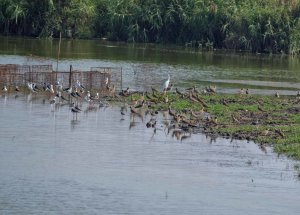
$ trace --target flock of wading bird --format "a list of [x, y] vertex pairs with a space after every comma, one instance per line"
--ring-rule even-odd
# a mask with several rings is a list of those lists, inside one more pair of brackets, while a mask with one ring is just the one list
[[[197, 103], [202, 107], [199, 111], [195, 112], [191, 109], [185, 109], [181, 112], [177, 112], [171, 108], [172, 102], [168, 97], [167, 93], [172, 91], [173, 85], [170, 81], [170, 75], [168, 75], [168, 79], [164, 82], [161, 91], [151, 87], [152, 92], [140, 92], [131, 90], [128, 88], [117, 93], [114, 85], [110, 86], [108, 78], [105, 79], [105, 90], [91, 94], [81, 83], [78, 79], [75, 84], [67, 88], [63, 88], [63, 84], [57, 81], [54, 85], [48, 83], [38, 84], [31, 82], [26, 83], [26, 88], [32, 95], [44, 93], [48, 98], [50, 104], [59, 106], [68, 104], [73, 115], [73, 120], [82, 110], [83, 101], [88, 103], [86, 111], [95, 111], [99, 108], [110, 106], [109, 101], [123, 102], [120, 112], [122, 117], [121, 120], [124, 120], [123, 116], [126, 115], [128, 107], [130, 110], [130, 124], [129, 129], [136, 125], [135, 117], [140, 118], [142, 122], [147, 118], [146, 127], [153, 129], [155, 135], [157, 129], [164, 130], [168, 135], [171, 131], [172, 136], [181, 141], [190, 137], [193, 131], [197, 132], [201, 131], [209, 135], [211, 126], [218, 125], [217, 118], [205, 111], [208, 105], [200, 96], [202, 94], [213, 94], [217, 93], [217, 89], [215, 85], [211, 85], [200, 91], [196, 86], [186, 89], [183, 93], [176, 88], [172, 93], [179, 98], [188, 99], [193, 103]], [[21, 91], [18, 86], [11, 87], [3, 86], [2, 91], [4, 94], [15, 91], [17, 93]], [[241, 88], [237, 94], [250, 94], [249, 89]], [[162, 113], [163, 118], [161, 124], [157, 123], [158, 113]], [[277, 91], [274, 96], [281, 97]], [[296, 95], [300, 98], [300, 90]], [[164, 109], [158, 104], [164, 104]], [[222, 103], [227, 105], [223, 98]], [[238, 121], [236, 120], [233, 115], [233, 120]]]

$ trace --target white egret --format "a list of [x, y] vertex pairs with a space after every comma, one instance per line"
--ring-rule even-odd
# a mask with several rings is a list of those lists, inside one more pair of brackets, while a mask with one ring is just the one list
[[166, 92], [169, 86], [170, 80], [170, 76], [168, 73], [168, 78], [164, 83], [163, 87], [163, 91]]

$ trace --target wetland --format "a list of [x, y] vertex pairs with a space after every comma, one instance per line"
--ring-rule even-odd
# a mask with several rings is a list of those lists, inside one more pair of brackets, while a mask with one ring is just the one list
[[[297, 95], [300, 80], [298, 59], [286, 56], [252, 55], [242, 53], [200, 52], [180, 47], [117, 43], [94, 41], [63, 40], [58, 70], [68, 70], [70, 64], [77, 69], [85, 70], [94, 66], [123, 67], [123, 89], [117, 89], [117, 93], [129, 87], [134, 94], [105, 99], [110, 105], [91, 109], [88, 102], [83, 102], [76, 120], [69, 105], [52, 105], [46, 95], [32, 95], [28, 92], [1, 94], [0, 101], [0, 174], [0, 211], [6, 214], [38, 214], [42, 213], [91, 214], [103, 213], [108, 214], [239, 214], [296, 214], [299, 210], [299, 162], [295, 160], [299, 157], [299, 106]], [[0, 64], [12, 63], [24, 65], [41, 64], [51, 64], [56, 68], [56, 54], [58, 41], [20, 38], [0, 38]], [[145, 103], [150, 106], [142, 118], [131, 113], [132, 102], [141, 98], [146, 90], [150, 97], [144, 96]], [[166, 129], [166, 119], [171, 124], [176, 119], [168, 115], [169, 109], [179, 116], [179, 127]], [[161, 93], [161, 88], [169, 73], [174, 88], [165, 94]], [[151, 112], [155, 110], [156, 127], [147, 126], [152, 117]], [[217, 86], [217, 93], [204, 93], [208, 86]], [[199, 93], [186, 89], [195, 86]], [[151, 87], [159, 89], [159, 93], [152, 93]], [[123, 106], [127, 109], [123, 115], [119, 112]], [[239, 91], [249, 89], [249, 93]], [[276, 91], [281, 96], [275, 97]]]

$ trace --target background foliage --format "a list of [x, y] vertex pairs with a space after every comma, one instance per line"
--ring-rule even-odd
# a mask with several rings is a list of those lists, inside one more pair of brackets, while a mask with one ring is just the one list
[[300, 50], [300, 0], [0, 0], [0, 33], [8, 35], [18, 35], [44, 37], [58, 37], [61, 31], [64, 37], [82, 38], [105, 37], [110, 40], [138, 42], [175, 43], [193, 47], [210, 49], [215, 48], [221, 48], [252, 51], [253, 52], [284, 53], [297, 54]]

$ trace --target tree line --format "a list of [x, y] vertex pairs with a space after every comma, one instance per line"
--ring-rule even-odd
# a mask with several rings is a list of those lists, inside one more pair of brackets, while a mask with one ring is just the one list
[[6, 35], [17, 35], [39, 37], [59, 37], [60, 32], [64, 37], [83, 38], [100, 38], [104, 37], [110, 40], [117, 41], [185, 44], [192, 47], [209, 49], [218, 48], [250, 51], [254, 52], [298, 54], [300, 50], [300, 0], [0, 0], [0, 33]]

